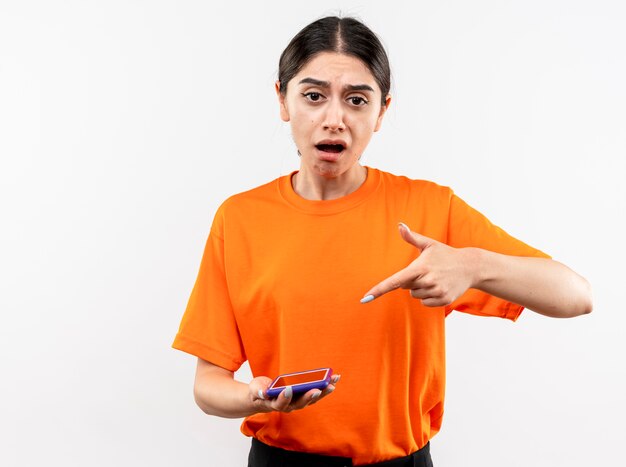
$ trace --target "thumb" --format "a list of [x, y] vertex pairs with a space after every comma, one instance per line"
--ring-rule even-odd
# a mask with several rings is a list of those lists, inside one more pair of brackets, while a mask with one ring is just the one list
[[412, 232], [406, 224], [399, 222], [399, 229], [401, 237], [407, 242], [419, 249], [423, 250], [434, 243], [435, 240], [415, 232]]
[[253, 399], [267, 399], [266, 392], [270, 385], [273, 379], [263, 376], [252, 378], [249, 384], [249, 389], [251, 394], [253, 395]]

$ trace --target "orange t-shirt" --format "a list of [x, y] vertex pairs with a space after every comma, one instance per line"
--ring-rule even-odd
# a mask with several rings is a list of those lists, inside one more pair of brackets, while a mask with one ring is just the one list
[[291, 413], [262, 413], [245, 418], [241, 431], [273, 447], [352, 458], [355, 465], [378, 462], [407, 455], [424, 446], [440, 429], [443, 410], [445, 378], [444, 341], [444, 317], [454, 309], [480, 315], [516, 319], [524, 308], [472, 288], [449, 307], [425, 307], [405, 290], [395, 290], [364, 306], [359, 301], [370, 287], [409, 264], [418, 254], [418, 250], [401, 239], [396, 225], [405, 222], [412, 230], [455, 247], [473, 246], [509, 255], [548, 257], [543, 253], [508, 235], [456, 196], [449, 188], [425, 181], [413, 180], [369, 168], [367, 179], [357, 191], [339, 199], [323, 201], [304, 200], [293, 191], [289, 175], [226, 200], [216, 213], [195, 285], [173, 346], [234, 372], [248, 359], [253, 375], [274, 377], [280, 374], [328, 366], [343, 377], [334, 394], [317, 404]]

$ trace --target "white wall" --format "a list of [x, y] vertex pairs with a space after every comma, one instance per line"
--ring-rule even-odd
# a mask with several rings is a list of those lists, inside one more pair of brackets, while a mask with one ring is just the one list
[[307, 23], [327, 13], [357, 14], [379, 33], [389, 51], [394, 74], [393, 105], [364, 157], [367, 165], [447, 185], [509, 232], [548, 252], [590, 279], [595, 291], [595, 312], [570, 321], [547, 319], [527, 311], [516, 324], [455, 314], [448, 321], [448, 390], [444, 426], [431, 445], [436, 466], [558, 466], [619, 465], [623, 458], [626, 379], [623, 293], [626, 192], [623, 182], [626, 151], [626, 6], [618, 0], [407, 1], [229, 2], [185, 1], [0, 1], [0, 464], [10, 466], [62, 465], [67, 466], [244, 466], [249, 442], [238, 431], [239, 421], [206, 417], [192, 402], [194, 358], [170, 348], [195, 277], [213, 213], [224, 197], [294, 170], [298, 162], [288, 129], [279, 119], [273, 88], [279, 54], [293, 35]]

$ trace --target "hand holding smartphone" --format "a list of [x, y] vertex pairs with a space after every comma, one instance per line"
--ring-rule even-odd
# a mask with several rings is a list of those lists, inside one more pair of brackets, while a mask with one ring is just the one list
[[294, 396], [300, 394], [304, 393], [312, 389], [317, 389], [324, 390], [330, 383], [332, 375], [332, 368], [320, 368], [318, 369], [308, 370], [294, 373], [284, 374], [276, 377], [269, 387], [266, 393], [269, 398], [276, 398], [286, 387], [291, 386], [293, 391]]

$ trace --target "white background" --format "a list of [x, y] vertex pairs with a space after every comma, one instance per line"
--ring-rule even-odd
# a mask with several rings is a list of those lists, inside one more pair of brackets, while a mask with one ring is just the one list
[[447, 185], [510, 233], [547, 252], [588, 278], [594, 287], [595, 311], [574, 320], [552, 320], [526, 311], [517, 323], [455, 314], [448, 319], [448, 386], [444, 426], [431, 443], [435, 466], [624, 466], [626, 367], [624, 288], [626, 191], [623, 184], [626, 149], [626, 8], [620, 0], [513, 0], [366, 2], [55, 1], [0, 1], [0, 9], [0, 464], [4, 466], [244, 466], [250, 441], [238, 432], [240, 421], [206, 417], [191, 398], [195, 358], [170, 348], [194, 281], [214, 211], [226, 196], [258, 185], [297, 168], [298, 161], [288, 127], [280, 121], [273, 88], [279, 55], [296, 31], [324, 14], [357, 15], [382, 37], [392, 62], [394, 99], [380, 133], [376, 134], [363, 159], [367, 165]]

